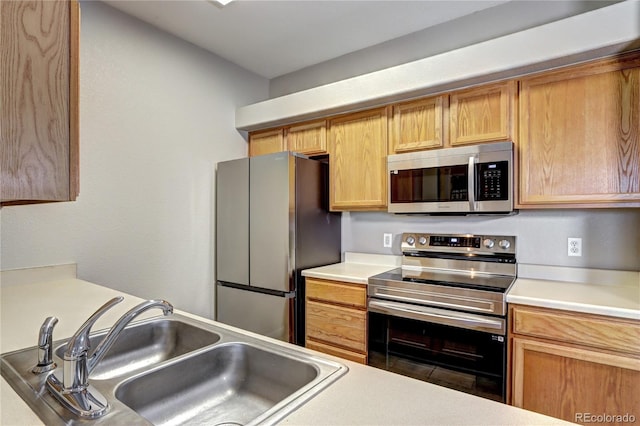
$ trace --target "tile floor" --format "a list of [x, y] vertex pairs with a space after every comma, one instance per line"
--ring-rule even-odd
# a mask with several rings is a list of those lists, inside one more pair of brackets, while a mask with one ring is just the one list
[[369, 365], [379, 368], [385, 369], [392, 372], [457, 390], [490, 399], [501, 401], [500, 390], [500, 385], [494, 380], [467, 373], [455, 371], [444, 367], [416, 362], [409, 359], [390, 355], [387, 366], [384, 355], [377, 352], [369, 352]]

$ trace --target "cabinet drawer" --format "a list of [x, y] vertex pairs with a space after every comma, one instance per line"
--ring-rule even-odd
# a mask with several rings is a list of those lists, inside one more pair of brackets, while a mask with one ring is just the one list
[[306, 278], [306, 297], [313, 300], [324, 301], [337, 304], [356, 307], [366, 309], [366, 285], [344, 283]]
[[307, 301], [306, 308], [306, 332], [307, 338], [324, 342], [337, 346], [361, 352], [366, 354], [366, 312], [354, 309], [337, 306], [328, 305], [311, 301]]
[[336, 347], [323, 343], [307, 339], [305, 346], [310, 349], [316, 350], [327, 354], [335, 356], [362, 364], [366, 364], [367, 362], [366, 355], [359, 353]]
[[513, 306], [512, 311], [512, 325], [514, 333], [547, 339], [558, 340], [563, 342], [631, 353], [640, 354], [640, 322], [609, 318], [593, 315], [539, 309], [527, 307]]

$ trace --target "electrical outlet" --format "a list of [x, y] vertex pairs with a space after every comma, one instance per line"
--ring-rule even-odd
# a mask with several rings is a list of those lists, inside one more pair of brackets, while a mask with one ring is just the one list
[[582, 256], [582, 239], [580, 238], [575, 238], [569, 237], [568, 240], [568, 256]]
[[388, 248], [392, 247], [392, 234], [390, 233], [384, 233], [383, 236], [383, 247]]

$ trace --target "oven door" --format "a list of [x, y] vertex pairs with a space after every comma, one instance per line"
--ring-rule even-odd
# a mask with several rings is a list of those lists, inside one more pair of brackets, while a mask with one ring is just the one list
[[408, 304], [370, 299], [368, 322], [369, 337], [368, 346], [369, 350], [368, 361], [369, 365], [468, 393], [502, 402], [506, 400], [506, 358], [505, 319], [487, 317]]

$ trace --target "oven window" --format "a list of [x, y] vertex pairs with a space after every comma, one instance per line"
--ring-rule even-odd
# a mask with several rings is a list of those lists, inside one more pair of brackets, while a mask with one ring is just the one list
[[498, 401], [505, 402], [505, 388], [506, 348], [503, 336], [497, 336], [489, 333], [390, 316], [369, 312], [369, 365], [407, 376]]
[[390, 175], [390, 182], [391, 203], [433, 202], [462, 201], [468, 201], [468, 167], [463, 165], [432, 168], [425, 168], [406, 170], [400, 170]]

